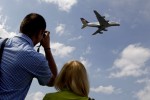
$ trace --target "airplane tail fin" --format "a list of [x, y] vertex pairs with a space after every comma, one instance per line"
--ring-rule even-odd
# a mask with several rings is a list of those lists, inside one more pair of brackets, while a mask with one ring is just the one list
[[83, 18], [80, 18], [82, 23], [83, 24], [81, 29], [85, 28], [87, 26], [87, 22], [88, 24], [89, 22]]

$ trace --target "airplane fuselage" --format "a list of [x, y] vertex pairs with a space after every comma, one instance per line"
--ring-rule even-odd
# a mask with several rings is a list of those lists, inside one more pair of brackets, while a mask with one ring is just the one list
[[100, 27], [100, 23], [98, 22], [91, 22], [86, 24], [88, 25], [86, 26], [93, 27]]
[[[98, 27], [98, 28], [102, 27], [100, 24], [99, 22], [91, 22], [86, 24], [88, 25], [86, 26], [93, 27]], [[120, 26], [120, 24], [115, 22], [107, 22], [109, 23], [104, 26], [103, 27], [108, 28], [106, 27], [115, 26]]]
[[120, 26], [120, 24], [116, 22], [108, 22], [109, 24], [109, 26]]

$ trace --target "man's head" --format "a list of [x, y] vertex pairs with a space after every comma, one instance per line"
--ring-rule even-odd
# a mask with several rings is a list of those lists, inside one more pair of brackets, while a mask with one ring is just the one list
[[34, 36], [37, 36], [40, 31], [42, 30], [44, 32], [46, 28], [46, 22], [44, 18], [40, 15], [36, 13], [31, 13], [29, 14], [25, 17], [21, 23], [20, 28], [20, 33], [21, 33], [25, 34], [31, 38]]

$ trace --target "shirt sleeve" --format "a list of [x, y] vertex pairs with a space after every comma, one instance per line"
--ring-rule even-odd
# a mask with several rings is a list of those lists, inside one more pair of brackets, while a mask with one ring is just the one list
[[38, 67], [37, 72], [36, 70], [35, 77], [37, 78], [40, 85], [47, 85], [49, 82], [52, 76], [51, 70], [49, 69], [48, 62], [46, 61], [42, 61], [42, 62]]

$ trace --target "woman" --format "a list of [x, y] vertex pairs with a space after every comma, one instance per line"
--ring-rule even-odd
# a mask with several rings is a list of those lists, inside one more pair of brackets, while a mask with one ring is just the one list
[[55, 82], [54, 87], [55, 85], [55, 87], [58, 91], [59, 92], [51, 93], [46, 94], [43, 100], [88, 100], [89, 98], [88, 99], [89, 89], [89, 83], [87, 74], [86, 70], [84, 66], [81, 62], [77, 61], [70, 61], [66, 63], [61, 70], [56, 79]]

